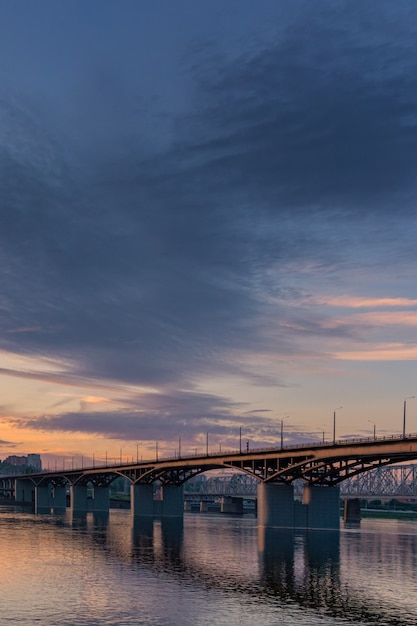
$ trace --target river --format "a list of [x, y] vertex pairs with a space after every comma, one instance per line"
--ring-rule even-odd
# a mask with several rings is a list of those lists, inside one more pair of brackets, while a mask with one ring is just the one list
[[340, 533], [329, 531], [292, 532], [258, 529], [256, 519], [250, 516], [236, 517], [214, 514], [185, 514], [183, 523], [154, 520], [133, 525], [129, 510], [111, 510], [108, 517], [87, 516], [72, 519], [69, 510], [64, 516], [36, 515], [11, 507], [0, 507], [0, 624], [27, 626], [120, 626], [135, 625], [158, 626], [264, 626], [397, 625], [417, 625], [417, 521], [364, 519], [359, 527], [342, 528]]

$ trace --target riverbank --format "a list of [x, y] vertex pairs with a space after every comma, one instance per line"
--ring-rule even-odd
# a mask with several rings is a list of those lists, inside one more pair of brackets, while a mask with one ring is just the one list
[[379, 509], [361, 509], [361, 518], [377, 518], [392, 519], [396, 519], [417, 520], [417, 512], [415, 511], [388, 510]]

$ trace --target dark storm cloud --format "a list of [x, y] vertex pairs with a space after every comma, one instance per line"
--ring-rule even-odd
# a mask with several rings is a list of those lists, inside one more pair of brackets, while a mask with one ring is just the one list
[[[233, 410], [244, 408], [244, 404], [230, 401], [209, 394], [182, 392], [177, 391], [170, 394], [142, 394], [135, 399], [118, 399], [129, 407], [115, 412], [98, 411], [90, 410], [86, 412], [49, 415], [39, 418], [24, 418], [16, 420], [16, 425], [49, 431], [76, 432], [100, 434], [110, 438], [154, 440], [158, 433], [162, 433], [165, 441], [177, 439], [179, 435], [187, 433], [187, 438], [204, 433], [208, 428], [218, 435], [230, 433], [237, 419], [233, 414]], [[231, 423], [227, 427], [224, 423]]]
[[[275, 44], [219, 66], [206, 63], [206, 72], [197, 64], [194, 70], [200, 84], [202, 112], [196, 115], [193, 127], [198, 136], [193, 153], [196, 172], [211, 168], [212, 178], [206, 176], [207, 183], [218, 177], [226, 182], [227, 190], [239, 190], [253, 202], [272, 212], [282, 214], [287, 209], [312, 212], [322, 208], [329, 210], [328, 217], [347, 212], [386, 210], [394, 198], [402, 199], [410, 193], [415, 194], [417, 122], [415, 115], [417, 96], [415, 7], [408, 3], [400, 7], [381, 3], [361, 9], [350, 3], [309, 3], [298, 20], [289, 25], [284, 34]], [[398, 209], [410, 211], [410, 202]]]
[[[77, 54], [67, 84], [60, 74], [61, 94], [28, 97], [19, 92], [4, 92], [0, 101], [1, 134], [0, 159], [1, 248], [0, 345], [3, 349], [64, 359], [69, 372], [78, 376], [192, 388], [202, 374], [239, 374], [255, 382], [278, 384], [274, 376], [268, 380], [242, 364], [247, 352], [297, 351], [294, 336], [346, 333], [346, 328], [327, 329], [306, 310], [289, 333], [283, 315], [287, 297], [279, 271], [288, 261], [307, 260], [327, 269], [347, 261], [337, 244], [349, 242], [351, 227], [366, 226], [365, 238], [377, 228], [359, 213], [387, 215], [401, 198], [400, 215], [405, 216], [413, 203], [416, 163], [417, 40], [408, 10], [384, 4], [355, 11], [348, 5], [326, 4], [322, 12], [310, 3], [299, 3], [303, 10], [291, 17], [275, 39], [226, 55], [218, 52], [215, 44], [203, 42], [198, 53], [174, 75], [172, 92], [180, 91], [172, 114], [168, 94], [145, 96], [150, 84], [132, 67], [132, 51], [141, 56], [130, 30], [126, 46], [104, 48], [84, 69]], [[270, 286], [264, 274], [272, 267], [278, 274]], [[274, 306], [267, 303], [265, 292], [274, 288]], [[394, 231], [378, 231], [379, 240], [396, 235]], [[273, 318], [277, 321], [274, 333], [264, 331]], [[184, 41], [182, 52], [197, 48]], [[60, 101], [63, 113], [53, 108]], [[57, 72], [49, 65], [44, 72]]]
[[[143, 394], [135, 400], [126, 399], [125, 404], [131, 406], [115, 411], [89, 410], [85, 412], [70, 412], [33, 418], [20, 418], [13, 420], [13, 424], [20, 428], [28, 428], [47, 432], [80, 433], [125, 441], [153, 442], [159, 438], [165, 442], [176, 442], [182, 436], [184, 442], [206, 441], [207, 434], [212, 445], [221, 443], [227, 446], [236, 447], [240, 435], [245, 441], [249, 439], [259, 445], [273, 445], [279, 437], [279, 420], [274, 420], [262, 410], [245, 412], [245, 404], [226, 400], [210, 394], [175, 392], [171, 394]], [[294, 442], [308, 438], [312, 434], [303, 431], [303, 427], [286, 423], [285, 433], [286, 439]]]

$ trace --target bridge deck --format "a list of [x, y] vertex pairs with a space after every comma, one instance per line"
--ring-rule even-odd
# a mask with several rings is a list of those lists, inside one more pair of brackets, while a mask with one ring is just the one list
[[16, 476], [0, 476], [1, 484], [5, 486], [5, 481], [18, 478], [31, 480], [36, 485], [52, 483], [59, 485], [63, 483], [83, 485], [89, 482], [97, 486], [104, 486], [109, 484], [119, 476], [124, 476], [133, 484], [139, 483], [148, 484], [158, 480], [163, 484], [181, 485], [194, 476], [208, 470], [230, 468], [236, 469], [253, 476], [263, 482], [284, 482], [289, 484], [298, 479], [312, 485], [335, 485], [350, 477], [381, 466], [417, 460], [417, 435], [410, 435], [406, 437], [397, 437], [338, 441], [334, 443], [322, 443], [259, 449], [247, 451], [234, 451], [222, 453], [215, 453], [148, 460], [133, 463], [105, 464], [43, 472]]

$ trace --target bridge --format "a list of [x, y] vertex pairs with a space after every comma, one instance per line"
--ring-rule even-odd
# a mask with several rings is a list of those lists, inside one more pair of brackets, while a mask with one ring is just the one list
[[[382, 466], [366, 472], [352, 476], [340, 483], [340, 494], [342, 498], [353, 498], [391, 500], [397, 498], [403, 498], [417, 500], [417, 464], [408, 464], [405, 465]], [[199, 482], [195, 485], [188, 482], [185, 486], [185, 496], [189, 498], [218, 498], [223, 496], [246, 498], [256, 498], [257, 492], [258, 480], [251, 476], [241, 473], [213, 476], [204, 481]], [[294, 481], [294, 494], [302, 497], [303, 484], [299, 481]]]
[[[109, 511], [109, 485], [121, 475], [131, 483], [131, 508], [133, 516], [144, 517], [158, 515], [165, 517], [181, 517], [183, 513], [183, 486], [188, 480], [208, 470], [235, 469], [258, 480], [258, 519], [260, 525], [293, 528], [339, 528], [340, 482], [382, 466], [415, 461], [417, 457], [417, 434], [381, 438], [346, 440], [329, 443], [300, 445], [166, 458], [137, 462], [67, 469], [14, 476], [0, 476], [0, 494], [9, 494], [16, 502], [33, 504], [37, 512], [63, 509], [66, 505], [66, 492], [69, 488], [72, 512]], [[294, 484], [302, 480], [304, 487], [301, 502], [294, 498]], [[154, 498], [154, 483], [160, 486], [159, 499]], [[87, 496], [87, 487], [91, 488], [91, 500]]]

